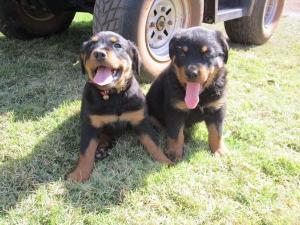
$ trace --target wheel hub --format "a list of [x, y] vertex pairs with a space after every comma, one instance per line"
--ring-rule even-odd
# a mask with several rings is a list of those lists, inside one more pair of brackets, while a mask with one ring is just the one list
[[156, 23], [156, 27], [158, 31], [160, 31], [164, 30], [165, 26], [165, 22], [166, 18], [163, 16], [161, 16], [157, 21]]
[[189, 13], [189, 9], [187, 5], [188, 4], [186, 0], [154, 0], [151, 8], [149, 12], [146, 24], [146, 31], [145, 36], [148, 49], [152, 56], [156, 59], [165, 61], [169, 59], [168, 55], [169, 51], [169, 43], [174, 33], [178, 28], [187, 26], [187, 24]]

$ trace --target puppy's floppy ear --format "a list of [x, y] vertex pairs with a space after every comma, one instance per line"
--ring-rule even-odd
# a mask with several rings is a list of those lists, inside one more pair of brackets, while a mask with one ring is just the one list
[[82, 72], [84, 74], [86, 73], [85, 66], [86, 54], [85, 56], [86, 48], [86, 47], [88, 43], [88, 41], [85, 42], [84, 41], [81, 47], [80, 54], [80, 60]]
[[129, 52], [129, 54], [132, 60], [132, 68], [136, 73], [139, 77], [140, 74], [141, 66], [141, 58], [137, 47], [133, 42], [129, 41], [128, 42], [130, 47]]
[[83, 74], [87, 73], [86, 72], [84, 64], [85, 59], [84, 54], [81, 53], [80, 56], [80, 61], [82, 73]]
[[173, 37], [170, 42], [169, 45], [169, 55], [172, 60], [173, 57], [176, 53], [175, 41], [175, 37]]
[[223, 34], [221, 33], [223, 32], [217, 31], [216, 32], [216, 36], [218, 41], [221, 45], [224, 55], [223, 54], [224, 63], [227, 63], [228, 59], [229, 46], [227, 41]]
[[170, 41], [169, 46], [169, 57], [172, 59], [176, 54], [178, 50], [178, 46], [181, 38], [183, 36], [181, 35], [186, 33], [186, 29], [182, 28], [179, 28], [173, 36]]

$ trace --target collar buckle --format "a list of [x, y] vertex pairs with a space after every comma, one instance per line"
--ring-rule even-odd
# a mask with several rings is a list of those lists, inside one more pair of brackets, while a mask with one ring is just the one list
[[107, 101], [108, 99], [109, 101], [109, 90], [104, 90], [106, 91], [101, 91], [100, 93], [102, 96], [103, 100]]

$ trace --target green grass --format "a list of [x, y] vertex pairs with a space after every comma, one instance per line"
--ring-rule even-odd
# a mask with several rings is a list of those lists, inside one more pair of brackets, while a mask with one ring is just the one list
[[225, 140], [230, 150], [230, 154], [222, 159], [212, 157], [207, 146], [207, 131], [202, 124], [195, 127], [187, 144], [187, 154], [182, 162], [171, 168], [167, 168], [153, 161], [132, 134], [128, 134], [119, 140], [113, 150], [112, 156], [98, 163], [89, 182], [82, 184], [76, 184], [65, 181], [65, 177], [75, 165], [78, 156], [79, 136], [79, 118], [80, 100], [85, 78], [81, 73], [78, 57], [80, 45], [91, 33], [91, 17], [80, 13], [69, 30], [62, 34], [43, 39], [28, 41], [9, 40], [0, 35], [0, 224], [185, 224], [300, 224], [300, 76], [300, 20], [287, 17], [283, 18], [277, 31], [273, 37], [267, 44], [258, 47], [252, 46], [247, 47], [231, 44], [232, 48], [229, 61], [228, 112], [225, 129]]

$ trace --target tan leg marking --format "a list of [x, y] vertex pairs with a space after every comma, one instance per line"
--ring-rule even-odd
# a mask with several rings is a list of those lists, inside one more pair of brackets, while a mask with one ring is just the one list
[[148, 135], [141, 135], [140, 138], [140, 142], [145, 146], [147, 150], [154, 159], [162, 163], [171, 164], [173, 163], [165, 156], [165, 155], [161, 150]]
[[208, 140], [211, 151], [215, 156], [224, 156], [227, 151], [227, 149], [223, 141], [223, 140], [222, 136], [218, 133], [216, 126], [213, 124], [211, 124], [207, 126], [208, 132]]
[[183, 127], [182, 127], [179, 132], [177, 140], [171, 139], [173, 138], [168, 137], [167, 141], [168, 147], [167, 155], [170, 155], [174, 160], [176, 162], [181, 160], [183, 155], [184, 142], [184, 138]]
[[80, 154], [80, 155], [76, 169], [69, 175], [69, 180], [75, 181], [76, 182], [80, 182], [88, 180], [92, 171], [94, 166], [95, 154], [97, 147], [99, 143], [98, 140], [92, 139], [89, 144], [88, 148], [86, 150], [85, 154]]

